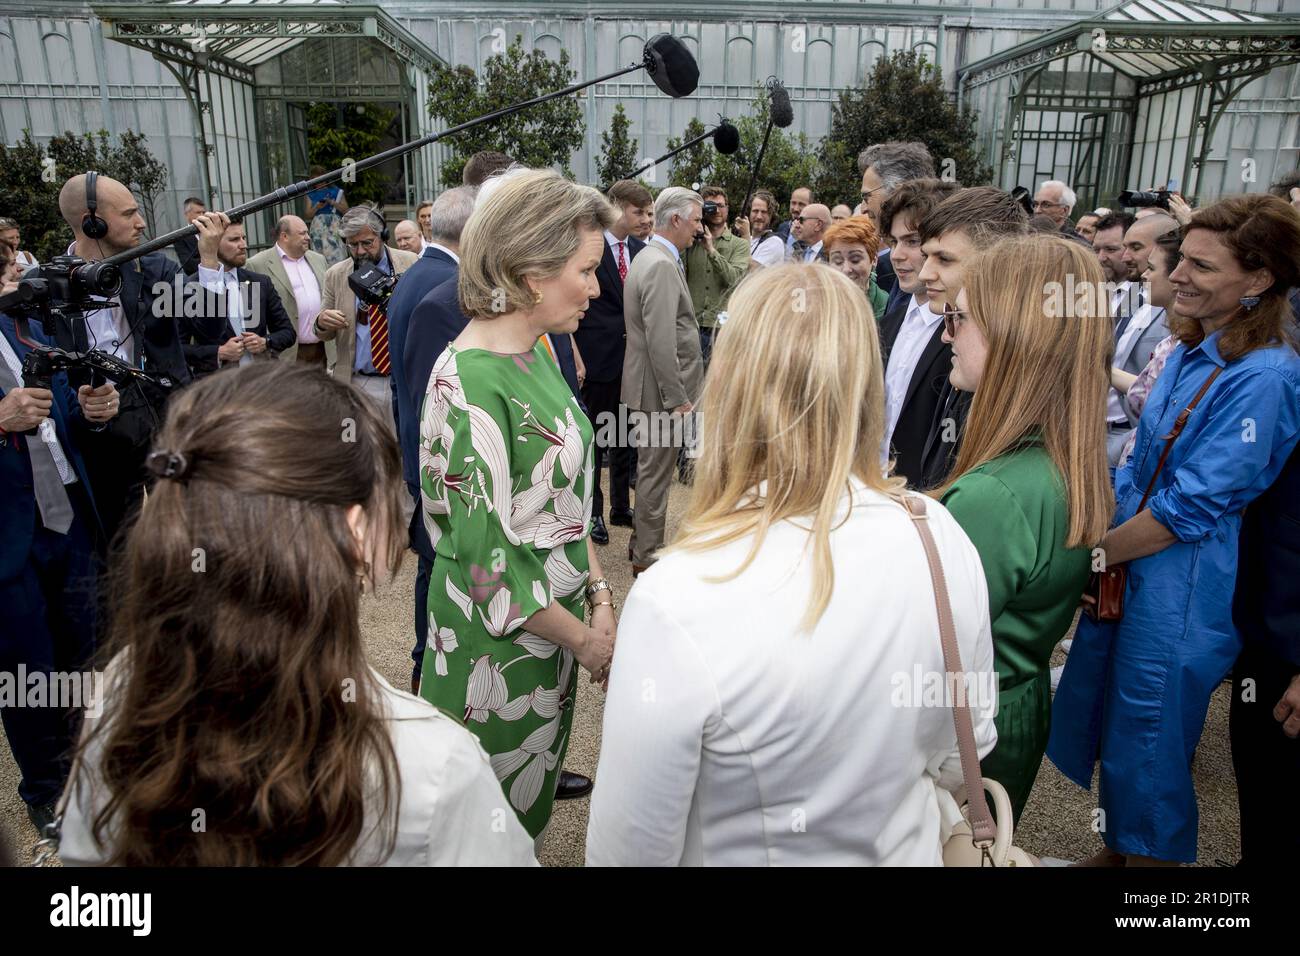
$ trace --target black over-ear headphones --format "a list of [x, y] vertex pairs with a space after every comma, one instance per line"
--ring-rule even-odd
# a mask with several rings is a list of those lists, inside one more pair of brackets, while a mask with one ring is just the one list
[[108, 224], [97, 215], [96, 183], [99, 173], [90, 170], [86, 174], [86, 201], [87, 211], [82, 221], [82, 232], [89, 239], [101, 239], [106, 236], [109, 230]]

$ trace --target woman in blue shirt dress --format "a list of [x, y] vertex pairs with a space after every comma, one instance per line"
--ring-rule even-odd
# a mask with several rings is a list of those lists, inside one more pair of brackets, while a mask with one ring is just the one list
[[[1300, 360], [1294, 344], [1287, 292], [1300, 283], [1300, 213], [1283, 201], [1265, 194], [1228, 197], [1198, 212], [1189, 225], [1171, 281], [1176, 293], [1168, 324], [1180, 341], [1149, 397], [1140, 422], [1133, 456], [1116, 475], [1117, 512], [1102, 547], [1108, 563], [1129, 562], [1123, 620], [1111, 624], [1082, 619], [1054, 702], [1048, 756], [1071, 780], [1089, 789], [1096, 760], [1100, 759], [1101, 834], [1109, 850], [1088, 862], [1109, 865], [1193, 862], [1196, 856], [1198, 816], [1190, 767], [1212, 691], [1230, 671], [1242, 643], [1230, 617], [1242, 510], [1274, 481], [1300, 436]], [[1220, 372], [1189, 417], [1153, 487], [1145, 510], [1138, 509], [1175, 421], [1216, 369]]]

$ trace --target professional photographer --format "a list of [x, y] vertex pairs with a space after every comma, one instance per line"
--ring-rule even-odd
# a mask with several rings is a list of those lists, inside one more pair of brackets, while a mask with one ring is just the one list
[[[4, 627], [0, 629], [0, 673], [35, 675], [48, 675], [82, 670], [95, 648], [96, 540], [102, 536], [87, 471], [76, 443], [117, 416], [121, 399], [111, 382], [95, 389], [83, 384], [74, 396], [65, 373], [56, 373], [40, 386], [25, 387], [23, 363], [34, 347], [48, 344], [33, 327], [20, 334], [10, 316], [0, 314], [0, 505], [5, 533], [0, 538], [0, 604], [6, 609]], [[60, 793], [67, 770], [64, 757], [75, 737], [68, 707], [77, 703], [50, 697], [33, 707], [25, 697], [0, 708], [8, 742], [22, 775], [18, 791], [37, 830], [53, 820], [53, 806]], [[26, 695], [27, 679], [19, 678], [18, 694]]]
[[695, 243], [683, 256], [688, 286], [699, 327], [702, 355], [707, 369], [718, 312], [723, 310], [732, 289], [748, 271], [750, 258], [748, 239], [732, 234], [728, 228], [728, 203], [725, 191], [719, 186], [703, 186], [699, 192], [704, 201], [702, 214], [704, 229]]
[[[296, 333], [270, 277], [244, 268], [247, 258], [247, 243], [242, 222], [230, 222], [225, 213], [211, 212], [198, 217], [193, 221], [199, 230], [197, 280], [202, 286], [203, 314], [195, 316], [188, 311], [182, 321], [187, 359], [196, 378], [216, 371], [219, 366], [244, 365], [258, 359], [273, 358], [295, 343]], [[193, 283], [196, 277], [189, 276], [186, 282]]]
[[[143, 498], [144, 462], [153, 434], [163, 418], [163, 407], [170, 390], [191, 380], [185, 358], [173, 299], [178, 265], [162, 253], [152, 253], [123, 266], [121, 292], [105, 307], [67, 310], [44, 331], [53, 344], [68, 351], [102, 350], [147, 373], [161, 385], [136, 382], [122, 390], [120, 413], [102, 433], [91, 436], [83, 448], [90, 485], [94, 488], [100, 519], [109, 540]], [[60, 212], [76, 237], [68, 252], [89, 262], [105, 259], [139, 245], [146, 225], [133, 195], [123, 183], [91, 172], [70, 178], [62, 188], [59, 198]], [[68, 381], [74, 387], [90, 383], [90, 371], [78, 369], [68, 372]]]
[[397, 434], [397, 412], [393, 401], [390, 374], [394, 358], [390, 355], [387, 317], [384, 307], [362, 303], [347, 281], [355, 271], [372, 267], [389, 276], [398, 276], [417, 261], [417, 255], [385, 245], [387, 230], [380, 214], [371, 207], [359, 206], [349, 210], [341, 219], [341, 232], [351, 257], [330, 267], [326, 272], [321, 311], [316, 320], [316, 334], [323, 341], [335, 341], [337, 350], [333, 376], [342, 382], [354, 384], [382, 408], [388, 410]]

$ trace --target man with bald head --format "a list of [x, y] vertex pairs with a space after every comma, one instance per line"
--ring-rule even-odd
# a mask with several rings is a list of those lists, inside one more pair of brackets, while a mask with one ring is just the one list
[[248, 259], [247, 269], [268, 276], [297, 333], [297, 343], [278, 354], [281, 361], [299, 361], [323, 369], [328, 368], [333, 343], [323, 343], [315, 333], [314, 323], [322, 308], [322, 291], [328, 263], [324, 256], [312, 249], [308, 227], [304, 220], [295, 215], [284, 215], [276, 223], [276, 245]]
[[395, 244], [397, 248], [417, 255], [421, 254], [425, 245], [418, 226], [413, 220], [403, 219], [395, 226], [393, 233]]
[[827, 258], [822, 248], [822, 237], [831, 223], [830, 211], [824, 204], [810, 203], [804, 207], [793, 223], [792, 233], [797, 239], [792, 256], [795, 261], [810, 262]]
[[[58, 347], [75, 352], [95, 348], [112, 354], [165, 383], [163, 387], [136, 384], [122, 389], [120, 414], [101, 432], [91, 436], [83, 450], [101, 521], [110, 538], [142, 498], [145, 460], [170, 387], [185, 384], [192, 379], [184, 355], [178, 321], [183, 311], [179, 266], [161, 252], [152, 253], [122, 267], [122, 287], [112, 305], [73, 316], [70, 322], [56, 322], [45, 331]], [[105, 176], [84, 173], [67, 180], [59, 195], [60, 212], [76, 237], [68, 252], [88, 261], [98, 261], [136, 247], [146, 228], [135, 197], [124, 184]], [[105, 234], [98, 238], [87, 237], [82, 223], [90, 214], [93, 200], [95, 217], [102, 222]], [[72, 369], [67, 375], [73, 387], [90, 383], [90, 372]]]

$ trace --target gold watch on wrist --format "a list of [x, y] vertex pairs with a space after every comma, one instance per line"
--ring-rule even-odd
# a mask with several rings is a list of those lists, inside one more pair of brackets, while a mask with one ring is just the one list
[[[618, 607], [614, 600], [614, 593], [612, 587], [606, 579], [602, 577], [590, 583], [586, 589], [585, 599], [589, 609], [593, 614], [596, 607], [605, 605], [610, 606], [613, 611]], [[601, 590], [608, 591], [610, 600], [600, 601], [593, 601], [595, 594]]]

